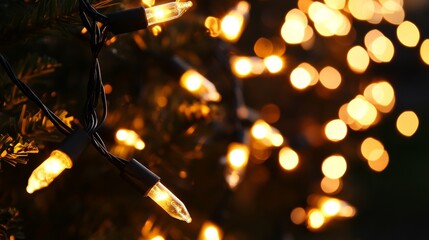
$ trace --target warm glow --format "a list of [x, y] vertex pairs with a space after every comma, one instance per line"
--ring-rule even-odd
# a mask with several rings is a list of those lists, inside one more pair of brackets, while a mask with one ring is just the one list
[[212, 101], [216, 102], [220, 101], [221, 97], [213, 83], [212, 83], [207, 79], [196, 71], [191, 69], [185, 72], [181, 77], [180, 81], [180, 85], [185, 89], [201, 98], [206, 101]]
[[321, 204], [321, 210], [324, 215], [328, 217], [332, 217], [333, 216], [338, 215], [341, 209], [342, 205], [340, 200], [332, 198], [329, 198]]
[[308, 226], [313, 229], [318, 229], [322, 227], [325, 222], [325, 218], [321, 211], [317, 209], [311, 209], [308, 215]]
[[382, 155], [384, 151], [384, 147], [382, 143], [376, 139], [369, 137], [364, 140], [361, 145], [361, 153], [363, 157], [369, 161], [375, 161], [379, 159]]
[[320, 35], [327, 37], [337, 35], [343, 36], [348, 34], [351, 28], [351, 24], [348, 18], [339, 11], [335, 9], [331, 8], [320, 2], [316, 1], [310, 5], [308, 13], [310, 18], [314, 23], [315, 28]]
[[261, 58], [257, 57], [248, 57], [242, 56], [240, 57], [235, 57], [231, 58], [231, 61], [232, 69], [237, 76], [242, 77], [247, 77], [253, 75], [257, 75], [262, 74], [265, 69], [265, 65], [263, 60]]
[[281, 29], [281, 35], [285, 41], [286, 43], [293, 44], [299, 44], [303, 42], [304, 41], [305, 33], [308, 22], [308, 20], [306, 16], [301, 10], [297, 9], [291, 9], [287, 14], [285, 18], [285, 21]]
[[382, 155], [376, 160], [374, 161], [368, 161], [368, 164], [371, 169], [377, 172], [381, 172], [386, 169], [387, 165], [388, 167], [389, 160], [389, 156], [387, 152], [388, 151], [383, 151]]
[[345, 159], [345, 158], [340, 155], [334, 155], [325, 159], [323, 163], [322, 164], [322, 171], [325, 176], [332, 179], [336, 179], [340, 178], [345, 174], [347, 167], [347, 163]]
[[152, 187], [148, 193], [148, 196], [154, 201], [162, 208], [171, 216], [177, 219], [190, 223], [192, 220], [184, 204], [172, 193], [160, 182], [158, 182]]
[[374, 61], [379, 62], [389, 62], [392, 60], [395, 51], [393, 43], [388, 38], [383, 35], [380, 35], [373, 40], [368, 47], [367, 47], [371, 57], [373, 57]]
[[245, 167], [246, 167], [248, 161], [249, 155], [249, 149], [247, 145], [240, 143], [230, 143], [228, 147], [227, 160], [228, 166], [229, 166], [234, 169], [241, 169]]
[[125, 145], [134, 147], [138, 150], [142, 150], [145, 148], [145, 144], [144, 142], [135, 131], [126, 129], [119, 129], [116, 133], [116, 138], [117, 142]]
[[269, 137], [269, 141], [271, 142], [272, 146], [276, 147], [280, 147], [283, 144], [284, 140], [283, 136], [278, 132], [275, 132], [279, 130], [272, 128], [273, 132]]
[[328, 194], [332, 194], [337, 192], [341, 189], [342, 183], [341, 179], [333, 179], [326, 177], [324, 177], [321, 182], [320, 184], [322, 191]]
[[346, 0], [324, 0], [325, 4], [329, 7], [333, 9], [341, 10], [342, 9], [345, 7]]
[[152, 7], [146, 8], [145, 9], [148, 26], [156, 25], [156, 24], [172, 20], [177, 18], [181, 16], [193, 5], [191, 1], [183, 2], [175, 1], [177, 2], [172, 2]]
[[401, 24], [404, 20], [405, 16], [405, 12], [401, 4], [394, 0], [388, 0], [382, 2], [382, 7], [381, 11], [384, 19], [388, 22], [392, 24], [397, 25]]
[[306, 219], [306, 212], [303, 208], [299, 207], [298, 207], [294, 209], [293, 209], [290, 215], [291, 220], [294, 224], [298, 225], [304, 223]]
[[406, 111], [402, 113], [401, 113], [396, 122], [396, 126], [398, 131], [403, 135], [407, 137], [410, 137], [414, 135], [418, 128], [419, 124], [419, 119], [417, 115], [412, 111]]
[[277, 73], [281, 71], [283, 69], [284, 63], [283, 59], [281, 57], [274, 55], [273, 55], [265, 58], [264, 61], [266, 68], [270, 73]]
[[306, 13], [308, 12], [308, 8], [309, 8], [313, 1], [311, 0], [298, 0], [298, 3], [297, 4], [299, 9], [304, 12]]
[[301, 63], [300, 65], [291, 72], [290, 79], [292, 86], [300, 90], [307, 88], [309, 86], [316, 84], [318, 80], [318, 73], [316, 69], [311, 65], [307, 63]]
[[347, 111], [350, 117], [357, 121], [360, 125], [365, 126], [369, 126], [374, 123], [377, 117], [377, 110], [373, 104], [366, 100], [364, 96], [360, 95], [359, 95], [347, 104]]
[[205, 222], [202, 227], [201, 230], [201, 231], [197, 240], [222, 240], [223, 236], [223, 232], [221, 228], [215, 224], [211, 222]]
[[28, 193], [32, 193], [43, 188], [47, 187], [57, 176], [61, 174], [64, 169], [70, 169], [72, 166], [72, 161], [68, 155], [63, 152], [58, 150], [54, 150], [48, 158], [40, 165], [34, 170], [28, 180], [28, 184], [26, 189]]
[[319, 74], [319, 79], [321, 84], [328, 89], [337, 89], [341, 83], [342, 79], [340, 72], [336, 69], [330, 66], [327, 66], [321, 70]]
[[143, 2], [141, 3], [149, 7], [153, 6], [155, 4], [155, 0], [140, 0]]
[[337, 142], [342, 140], [346, 137], [347, 133], [347, 126], [345, 122], [340, 119], [336, 119], [329, 122], [325, 125], [325, 134], [327, 138], [328, 139], [334, 142]]
[[263, 58], [270, 56], [273, 53], [274, 49], [273, 43], [268, 39], [266, 38], [260, 38], [255, 42], [254, 47], [254, 51], [257, 56]]
[[210, 36], [213, 37], [217, 37], [221, 34], [220, 21], [219, 19], [215, 17], [210, 16], [208, 17], [207, 17], [204, 23], [204, 25], [209, 31]]
[[238, 40], [244, 28], [246, 18], [250, 9], [250, 4], [245, 1], [240, 1], [235, 8], [231, 10], [228, 14], [223, 17], [221, 21], [221, 37], [225, 40], [232, 42], [234, 42]]
[[272, 129], [270, 125], [264, 121], [262, 120], [257, 120], [253, 125], [251, 129], [251, 133], [254, 138], [257, 139], [261, 140], [271, 135], [272, 131]]
[[357, 73], [361, 73], [365, 72], [369, 65], [370, 61], [368, 53], [366, 51], [363, 47], [359, 46], [355, 46], [349, 50], [347, 56], [347, 61], [349, 66], [351, 70]]
[[424, 63], [428, 65], [429, 65], [429, 39], [425, 39], [427, 40], [424, 40], [420, 48], [420, 56]]
[[236, 59], [233, 66], [236, 74], [237, 73], [240, 76], [246, 76], [250, 74], [251, 74], [252, 68], [252, 64], [249, 58], [239, 58], [241, 59]]
[[420, 39], [420, 34], [419, 30], [415, 24], [409, 21], [404, 21], [398, 26], [397, 31], [397, 36], [400, 42], [405, 46], [410, 47], [416, 47]]
[[391, 84], [385, 81], [380, 81], [382, 82], [373, 83], [369, 85], [365, 88], [364, 93], [365, 98], [375, 105], [376, 108], [381, 112], [386, 113], [390, 112], [393, 108], [395, 103], [395, 92]]
[[354, 17], [359, 20], [363, 20], [363, 21], [372, 19], [373, 16], [375, 12], [375, 5], [373, 0], [349, 0], [348, 3], [348, 8], [353, 17]]
[[288, 147], [283, 147], [279, 152], [279, 163], [281, 167], [285, 170], [289, 171], [295, 169], [297, 166], [299, 162], [299, 157], [297, 153], [292, 149]]
[[165, 240], [165, 238], [159, 235], [153, 237], [149, 240]]

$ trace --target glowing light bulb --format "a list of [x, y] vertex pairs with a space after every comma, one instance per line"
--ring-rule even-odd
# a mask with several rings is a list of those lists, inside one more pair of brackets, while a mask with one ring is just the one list
[[220, 95], [217, 91], [215, 86], [207, 79], [196, 71], [191, 69], [189, 69], [182, 75], [180, 80], [180, 84], [183, 88], [187, 90], [193, 94], [199, 96], [202, 100], [209, 101], [217, 102], [221, 100], [221, 96]]
[[183, 2], [176, 1], [148, 8], [145, 9], [147, 21], [149, 26], [157, 24], [175, 19], [180, 17], [181, 16], [193, 5], [191, 1]]
[[119, 129], [116, 133], [116, 139], [118, 143], [128, 146], [131, 146], [137, 149], [138, 150], [142, 150], [145, 148], [145, 144], [144, 142], [135, 131], [126, 129]]
[[72, 166], [72, 161], [69, 156], [65, 153], [58, 150], [54, 150], [51, 154], [49, 158], [47, 159], [33, 171], [28, 181], [28, 184], [26, 189], [28, 193], [32, 193], [36, 191], [46, 187], [65, 169], [70, 169]]
[[162, 208], [171, 216], [175, 218], [189, 223], [192, 221], [191, 217], [186, 208], [184, 204], [172, 193], [160, 182], [158, 182], [148, 191], [148, 196], [154, 201]]
[[227, 167], [225, 171], [225, 175], [226, 181], [231, 189], [233, 189], [240, 183], [242, 179], [248, 162], [249, 156], [249, 149], [247, 145], [240, 143], [234, 142], [229, 144], [228, 148], [228, 152], [226, 156], [227, 163]]
[[221, 228], [217, 225], [211, 222], [208, 221], [204, 223], [201, 229], [201, 231], [197, 239], [198, 240], [221, 240], [223, 237], [223, 232]]
[[220, 28], [221, 26], [221, 36], [224, 40], [228, 41], [233, 42], [237, 41], [241, 35], [250, 9], [250, 4], [245, 1], [240, 1], [237, 5], [222, 18]]

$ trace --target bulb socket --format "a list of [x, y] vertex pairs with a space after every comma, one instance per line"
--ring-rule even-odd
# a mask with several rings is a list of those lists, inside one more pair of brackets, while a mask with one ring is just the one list
[[148, 193], [153, 186], [160, 181], [160, 177], [159, 177], [135, 159], [131, 159], [126, 165], [122, 171], [120, 176], [123, 178], [136, 188], [139, 192], [145, 196], [147, 196]]
[[88, 134], [83, 129], [79, 129], [72, 133], [64, 139], [64, 140], [61, 145], [58, 149], [68, 155], [72, 161], [76, 160], [85, 149], [89, 143], [90, 138]]
[[145, 9], [142, 7], [137, 7], [139, 8], [134, 8], [114, 13], [108, 14], [107, 16], [109, 20], [109, 27], [111, 32], [115, 35], [136, 31], [142, 29], [146, 29], [148, 26]]

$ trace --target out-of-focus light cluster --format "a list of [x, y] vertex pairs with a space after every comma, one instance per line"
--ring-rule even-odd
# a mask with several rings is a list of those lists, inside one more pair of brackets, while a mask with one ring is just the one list
[[232, 9], [221, 19], [214, 17], [210, 16], [206, 18], [204, 25], [209, 30], [210, 36], [214, 37], [218, 37], [220, 36], [223, 40], [231, 42], [236, 42], [240, 37], [244, 29], [246, 22], [248, 18], [250, 8], [250, 4], [245, 1], [239, 1], [236, 6]]
[[348, 218], [353, 217], [356, 213], [355, 208], [346, 202], [340, 199], [323, 196], [310, 196], [308, 200], [310, 205], [313, 206], [307, 210], [301, 207], [298, 207], [292, 210], [290, 215], [291, 221], [295, 224], [299, 225], [307, 222], [307, 227], [311, 230], [317, 230], [321, 228], [325, 225], [330, 221], [337, 218]]
[[283, 147], [279, 152], [279, 163], [282, 168], [287, 171], [289, 171], [293, 170], [298, 166], [299, 162], [299, 156], [294, 150], [289, 147]]
[[142, 150], [145, 148], [145, 144], [144, 142], [135, 131], [127, 129], [119, 129], [116, 133], [116, 141], [120, 144], [133, 147], [138, 150]]
[[263, 120], [256, 120], [251, 129], [251, 134], [252, 138], [256, 141], [257, 144], [266, 148], [271, 147], [279, 147], [283, 144], [284, 140], [283, 136], [280, 133], [277, 129], [271, 126]]
[[138, 240], [147, 240], [145, 239], [154, 240], [165, 240], [165, 238], [161, 232], [160, 227], [155, 225], [156, 219], [153, 217], [148, 218], [141, 229], [141, 235]]
[[276, 55], [270, 55], [264, 58], [240, 56], [232, 57], [231, 60], [232, 69], [236, 76], [244, 78], [244, 77], [248, 77], [260, 75], [267, 71], [269, 73], [273, 74], [281, 72], [284, 68], [285, 64], [285, 60], [281, 57]]
[[371, 169], [377, 172], [380, 172], [384, 170], [387, 166], [389, 162], [389, 156], [382, 143], [378, 140], [374, 138], [370, 137], [368, 137], [362, 142], [361, 147], [361, 152], [362, 156], [366, 159], [368, 164]]
[[315, 85], [318, 81], [319, 79], [319, 75], [318, 71], [310, 64], [305, 62], [299, 65], [293, 70], [292, 71], [290, 75], [290, 81], [293, 87], [299, 90], [302, 90], [307, 88], [307, 87]]

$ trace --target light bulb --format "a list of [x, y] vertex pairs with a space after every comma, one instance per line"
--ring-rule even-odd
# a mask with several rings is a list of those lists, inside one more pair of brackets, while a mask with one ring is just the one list
[[184, 204], [172, 193], [160, 182], [158, 182], [148, 191], [148, 196], [154, 201], [162, 208], [171, 216], [177, 219], [190, 223], [192, 220]]
[[148, 8], [145, 9], [148, 26], [154, 25], [160, 23], [172, 20], [177, 18], [181, 16], [193, 5], [191, 1], [183, 2], [176, 1]]
[[28, 193], [32, 193], [37, 190], [47, 187], [65, 168], [70, 169], [72, 166], [72, 161], [69, 156], [65, 153], [59, 150], [54, 150], [51, 154], [49, 158], [47, 159], [33, 171], [28, 181], [28, 184], [26, 189]]
[[197, 239], [198, 240], [221, 240], [223, 237], [223, 230], [216, 224], [212, 222], [208, 221], [207, 221], [202, 225], [200, 233]]
[[180, 85], [187, 90], [193, 94], [199, 96], [202, 100], [209, 101], [217, 102], [221, 100], [221, 97], [213, 83], [212, 83], [207, 79], [196, 71], [192, 69], [189, 69], [183, 73], [180, 79]]
[[245, 170], [248, 163], [249, 153], [249, 149], [247, 145], [238, 142], [234, 142], [229, 144], [228, 148], [228, 152], [226, 156], [227, 164], [225, 171], [225, 177], [226, 181], [231, 189], [235, 189], [242, 180], [244, 176]]
[[242, 31], [243, 33], [244, 26], [247, 20], [250, 8], [250, 4], [245, 1], [240, 1], [237, 5], [224, 16], [221, 21], [221, 37], [225, 40], [231, 42], [235, 42], [240, 38]]

